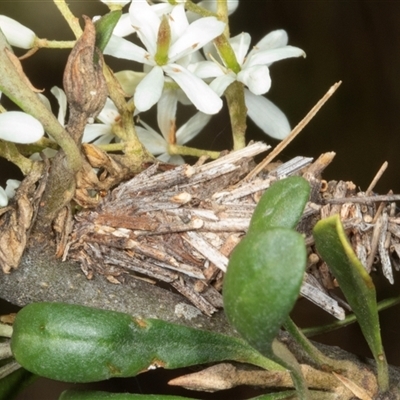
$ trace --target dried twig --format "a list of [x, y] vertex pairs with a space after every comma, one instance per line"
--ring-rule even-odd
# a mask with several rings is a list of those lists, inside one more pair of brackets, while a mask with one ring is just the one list
[[340, 81], [332, 86], [328, 91], [316, 104], [309, 112], [299, 123], [286, 138], [282, 140], [266, 158], [255, 168], [246, 176], [245, 180], [250, 180], [260, 172], [293, 140], [303, 129], [307, 125], [320, 109], [326, 102], [335, 92], [342, 82]]

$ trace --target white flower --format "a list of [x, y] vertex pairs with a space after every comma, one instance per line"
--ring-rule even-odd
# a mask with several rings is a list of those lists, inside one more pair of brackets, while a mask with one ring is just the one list
[[185, 162], [182, 157], [178, 155], [169, 155], [169, 144], [183, 145], [195, 137], [206, 125], [212, 116], [198, 112], [192, 117], [176, 131], [176, 125], [177, 95], [171, 90], [165, 90], [157, 105], [157, 116], [158, 126], [161, 132], [162, 136], [147, 124], [141, 120], [140, 123], [145, 127], [136, 126], [136, 130], [141, 143], [153, 154], [162, 161], [174, 164], [181, 164]]
[[8, 205], [8, 201], [15, 196], [15, 191], [19, 186], [21, 183], [21, 181], [13, 179], [8, 179], [6, 182], [6, 186], [5, 190], [4, 188], [0, 186], [0, 207], [4, 207]]
[[160, 18], [146, 0], [136, 0], [131, 3], [129, 11], [132, 25], [146, 49], [138, 46], [120, 37], [112, 36], [104, 52], [106, 54], [139, 62], [149, 67], [149, 71], [145, 78], [138, 84], [134, 97], [135, 106], [140, 111], [145, 111], [152, 107], [160, 98], [163, 90], [166, 75], [178, 84], [198, 110], [208, 114], [215, 114], [222, 108], [222, 101], [207, 84], [188, 70], [183, 64], [189, 62], [187, 58], [223, 32], [225, 24], [212, 17], [202, 18], [189, 25], [183, 5], [178, 5], [173, 8], [171, 13], [167, 18], [165, 15]]
[[41, 123], [35, 118], [30, 115], [20, 111], [11, 111], [0, 114], [0, 139], [21, 144], [33, 143], [39, 140], [44, 134], [44, 129]]
[[[305, 56], [304, 51], [299, 48], [287, 45], [288, 39], [287, 33], [283, 30], [277, 30], [268, 34], [257, 43], [249, 53], [251, 38], [248, 33], [243, 33], [229, 40], [241, 69], [235, 73], [225, 65], [221, 65], [210, 61], [200, 62], [195, 65], [191, 66], [191, 71], [203, 78], [216, 77], [210, 85], [218, 95], [222, 95], [226, 88], [235, 80], [243, 83], [249, 89], [245, 89], [245, 99], [249, 117], [266, 133], [270, 136], [281, 140], [290, 133], [290, 125], [285, 115], [275, 105], [261, 95], [268, 92], [271, 86], [271, 80], [268, 67], [273, 63], [280, 60], [293, 57]], [[215, 59], [220, 57], [216, 54], [212, 54], [214, 49], [210, 49], [208, 56]]]
[[3, 15], [0, 15], [0, 28], [10, 45], [25, 49], [29, 49], [33, 47], [36, 39], [35, 33], [31, 30], [13, 19]]
[[83, 143], [87, 143], [92, 142], [95, 144], [107, 144], [111, 142], [111, 140], [115, 139], [112, 129], [113, 124], [118, 123], [120, 116], [116, 107], [112, 101], [107, 97], [105, 105], [100, 113], [96, 118], [103, 123], [99, 123], [87, 124], [85, 128], [82, 140]]
[[[118, 120], [120, 116], [113, 102], [107, 97], [106, 103], [103, 109], [97, 117], [102, 123], [86, 124], [82, 140], [83, 143], [92, 142], [96, 144], [108, 144], [111, 140], [115, 138], [114, 134], [112, 132], [112, 124]], [[65, 119], [67, 108], [67, 101], [65, 93], [62, 89], [55, 86], [51, 88], [51, 92], [56, 98], [59, 105], [58, 120], [63, 127], [65, 124]]]

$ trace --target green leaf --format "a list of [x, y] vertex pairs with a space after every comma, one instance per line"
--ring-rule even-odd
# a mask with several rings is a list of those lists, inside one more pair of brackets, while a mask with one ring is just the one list
[[115, 10], [106, 14], [99, 19], [94, 23], [96, 31], [96, 45], [102, 53], [103, 52], [111, 37], [113, 31], [122, 14], [122, 10]]
[[348, 239], [338, 215], [334, 215], [318, 222], [315, 226], [313, 231], [316, 247], [323, 260], [327, 263], [337, 280], [348, 302], [357, 318], [358, 322], [376, 361], [378, 368], [378, 383], [381, 391], [385, 391], [388, 387], [388, 368], [384, 351], [381, 339], [375, 287], [371, 278], [354, 252]]
[[270, 228], [276, 227], [289, 228], [295, 228], [301, 217], [306, 203], [308, 201], [310, 192], [310, 185], [303, 177], [293, 176], [273, 183], [265, 192], [258, 203], [253, 214], [250, 222], [249, 231], [255, 230], [260, 231]]
[[[147, 395], [139, 394], [117, 393], [111, 393], [96, 391], [84, 391], [68, 390], [63, 392], [59, 398], [59, 400], [192, 400], [194, 399], [179, 396], [163, 395]], [[277, 393], [266, 394], [248, 400], [282, 400], [292, 398], [294, 399], [296, 392], [292, 390], [290, 391], [285, 391]]]
[[275, 228], [264, 231], [250, 231], [235, 248], [231, 255], [226, 275], [224, 279], [223, 296], [225, 312], [231, 324], [235, 327], [242, 337], [263, 354], [269, 356], [271, 355], [271, 345], [281, 326], [288, 316], [296, 301], [299, 293], [306, 265], [306, 249], [303, 236], [291, 229], [279, 228]]
[[75, 305], [59, 303], [32, 303], [25, 307], [17, 314], [11, 339], [11, 350], [18, 363], [28, 370], [38, 375], [52, 379], [69, 382], [92, 382], [117, 377], [129, 377], [150, 369], [160, 367], [171, 369], [212, 362], [227, 360], [249, 363], [268, 369], [283, 370], [280, 366], [263, 356], [241, 339], [217, 333], [195, 329], [155, 319], [139, 319], [123, 313]]
[[59, 400], [194, 400], [186, 397], [165, 395], [156, 395], [120, 393], [112, 393], [97, 391], [88, 391], [66, 390], [60, 395]]

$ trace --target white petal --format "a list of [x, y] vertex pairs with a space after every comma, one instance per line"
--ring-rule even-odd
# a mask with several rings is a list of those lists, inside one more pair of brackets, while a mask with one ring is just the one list
[[157, 105], [157, 118], [158, 126], [164, 138], [168, 143], [171, 129], [175, 129], [176, 116], [177, 104], [178, 99], [175, 90], [164, 90], [164, 91]]
[[302, 56], [305, 57], [305, 52], [301, 49], [296, 47], [290, 46], [286, 46], [280, 48], [255, 52], [251, 57], [249, 57], [245, 63], [245, 67], [250, 67], [256, 65], [269, 65], [277, 61], [288, 58], [294, 57], [298, 57]]
[[236, 75], [232, 72], [229, 73], [224, 75], [216, 78], [209, 85], [217, 95], [221, 97], [229, 85], [236, 80]]
[[156, 53], [158, 32], [160, 24], [160, 19], [152, 8], [147, 2], [146, 0], [134, 0], [131, 4], [129, 11], [132, 26], [136, 31], [140, 39], [145, 46], [148, 51], [153, 55]]
[[93, 124], [87, 124], [85, 127], [83, 137], [82, 139], [82, 143], [89, 143], [98, 138], [104, 135], [107, 135], [112, 133], [110, 125], [107, 125], [95, 123]]
[[163, 162], [178, 165], [180, 165], [185, 163], [184, 158], [179, 155], [172, 155], [172, 156], [167, 153], [164, 153], [156, 158]]
[[201, 111], [207, 114], [216, 114], [221, 109], [223, 104], [221, 99], [218, 96], [206, 83], [178, 64], [171, 64], [163, 67], [164, 71], [178, 84], [199, 111]]
[[108, 5], [115, 6], [117, 5], [122, 7], [127, 4], [130, 3], [131, 0], [100, 0], [104, 3]]
[[161, 3], [159, 4], [154, 4], [153, 3], [152, 8], [157, 15], [158, 16], [161, 18], [164, 14], [168, 14], [171, 13], [174, 7], [174, 6], [168, 3]]
[[248, 111], [248, 115], [260, 129], [262, 129], [264, 133], [276, 139], [284, 139], [291, 131], [289, 123], [284, 113], [275, 105], [270, 101], [264, 97], [255, 95], [248, 90], [245, 90], [245, 100]]
[[65, 125], [65, 119], [67, 107], [67, 101], [66, 96], [64, 91], [56, 86], [51, 87], [51, 92], [55, 97], [59, 105], [58, 118], [59, 123], [63, 126]]
[[20, 186], [21, 182], [20, 180], [12, 179], [8, 179], [6, 182], [6, 186], [5, 191], [9, 199], [14, 197], [16, 189]]
[[53, 149], [49, 148], [45, 148], [39, 153], [37, 152], [32, 154], [29, 158], [30, 159], [34, 161], [43, 161], [42, 152], [46, 158], [49, 159], [54, 157], [58, 152], [58, 150]]
[[115, 123], [120, 119], [120, 115], [115, 105], [111, 99], [107, 97], [105, 105], [100, 113], [97, 118], [99, 120], [104, 124], [109, 125], [111, 125]]
[[129, 94], [129, 95], [133, 96], [137, 86], [142, 79], [146, 76], [146, 73], [142, 72], [137, 72], [128, 70], [125, 70], [114, 73], [114, 74], [121, 86], [125, 93]]
[[10, 45], [25, 49], [29, 49], [33, 47], [36, 36], [34, 32], [20, 23], [13, 19], [3, 15], [0, 15], [0, 27]]
[[178, 5], [173, 8], [169, 18], [169, 23], [171, 30], [171, 43], [176, 42], [185, 32], [189, 26], [189, 22], [188, 22], [183, 3], [182, 5]]
[[239, 4], [239, 0], [230, 0], [227, 2], [228, 10], [228, 15], [230, 15], [234, 12], [235, 12]]
[[106, 134], [99, 137], [99, 138], [94, 141], [93, 140], [93, 144], [99, 145], [103, 145], [108, 144], [114, 139], [117, 137], [113, 134]]
[[164, 76], [162, 68], [156, 65], [138, 85], [135, 92], [134, 99], [134, 103], [136, 108], [141, 112], [146, 111], [152, 107], [160, 98], [162, 93], [164, 82]]
[[29, 143], [33, 143], [40, 139], [44, 133], [43, 125], [36, 119], [30, 115], [19, 111], [11, 111], [0, 114], [0, 139], [16, 143], [26, 144]]
[[164, 138], [159, 134], [152, 129], [145, 129], [139, 126], [136, 126], [136, 131], [140, 141], [146, 148], [149, 152], [155, 155], [161, 154], [167, 151], [167, 144]]
[[131, 24], [130, 17], [131, 16], [128, 13], [122, 14], [115, 27], [112, 34], [120, 37], [124, 37], [129, 35], [135, 32]]
[[211, 115], [206, 114], [198, 112], [193, 116], [184, 124], [179, 128], [176, 134], [177, 144], [182, 145], [188, 142], [198, 135], [199, 132], [207, 125], [211, 118]]
[[202, 61], [192, 64], [190, 64], [187, 69], [198, 77], [202, 79], [205, 79], [224, 75], [224, 73], [221, 66], [216, 63], [212, 61]]
[[127, 40], [118, 36], [112, 35], [104, 51], [104, 54], [119, 58], [125, 59], [141, 63], [148, 64], [155, 64], [151, 62], [152, 59], [149, 54], [146, 50]]
[[237, 80], [245, 84], [249, 89], [253, 93], [257, 95], [266, 94], [264, 93], [268, 92], [271, 86], [271, 80], [268, 67], [264, 65], [258, 65], [248, 68], [246, 68], [239, 72], [237, 76]]
[[286, 31], [281, 29], [280, 30], [276, 30], [269, 33], [262, 38], [254, 47], [254, 51], [272, 49], [286, 46], [288, 42], [288, 36]]
[[37, 93], [37, 95], [42, 103], [44, 104], [49, 111], [52, 111], [51, 103], [50, 102], [46, 96], [45, 96], [41, 93]]
[[174, 61], [201, 48], [206, 44], [221, 34], [225, 27], [225, 23], [219, 21], [214, 17], [205, 17], [207, 18], [202, 18], [194, 22], [188, 27], [183, 35], [174, 43], [170, 47], [168, 55], [170, 61]]
[[242, 65], [249, 50], [250, 45], [251, 41], [251, 37], [248, 33], [244, 32], [230, 39], [229, 40], [229, 41], [235, 53], [236, 57], [237, 60], [240, 65]]
[[8, 205], [8, 197], [3, 187], [0, 186], [0, 207], [4, 207]]

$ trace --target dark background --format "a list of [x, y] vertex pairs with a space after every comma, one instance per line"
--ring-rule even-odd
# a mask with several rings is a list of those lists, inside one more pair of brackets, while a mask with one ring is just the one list
[[[296, 155], [316, 157], [323, 152], [334, 151], [338, 154], [325, 174], [325, 179], [352, 180], [364, 191], [385, 159], [389, 162], [389, 168], [375, 189], [382, 195], [392, 188], [395, 193], [400, 193], [400, 131], [399, 126], [400, 104], [400, 83], [398, 78], [400, 67], [400, 2], [390, 1], [257, 1], [241, 0], [239, 8], [230, 20], [232, 36], [244, 31], [251, 33], [254, 44], [267, 33], [275, 29], [285, 29], [289, 35], [289, 44], [302, 48], [307, 54], [307, 59], [291, 59], [278, 62], [271, 66], [272, 87], [268, 95], [287, 115], [293, 126], [297, 124], [335, 81], [342, 80], [342, 86], [298, 137], [279, 157], [284, 161]], [[74, 37], [52, 1], [0, 1], [0, 13], [14, 18], [34, 30], [39, 37], [71, 41]], [[23, 62], [24, 68], [35, 87], [46, 89], [45, 93], [50, 97], [49, 90], [53, 85], [61, 85], [62, 73], [69, 50], [43, 50]], [[381, 313], [382, 332], [389, 362], [400, 366], [398, 337], [400, 328], [397, 316], [399, 307]], [[216, 149], [230, 149], [229, 123], [224, 112], [190, 145], [199, 146], [210, 146]], [[369, 352], [358, 329], [356, 325], [317, 339], [346, 348], [354, 353], [368, 356]], [[329, 316], [317, 310], [305, 300], [301, 300], [293, 314], [301, 326], [314, 325], [330, 320]], [[148, 393], [152, 391], [159, 393], [164, 389], [154, 389], [157, 381], [167, 382], [164, 371], [149, 374], [149, 380], [133, 380], [125, 390]], [[91, 16], [105, 13], [107, 8], [97, 0], [89, 1], [69, 1], [71, 9], [77, 16], [84, 14]], [[379, 299], [398, 293], [398, 285], [391, 287], [379, 278]], [[277, 143], [262, 134], [249, 120], [248, 138], [266, 141], [273, 145]], [[42, 394], [25, 393], [18, 399], [56, 399], [59, 388], [52, 393]], [[1, 184], [7, 177], [16, 177], [16, 171], [3, 162], [0, 166]], [[130, 67], [128, 62], [118, 63], [114, 60], [108, 60], [115, 71]], [[226, 396], [235, 399], [250, 397], [246, 392], [237, 391]], [[186, 393], [189, 397], [223, 399], [222, 394], [206, 396]], [[35, 385], [37, 389], [50, 386], [49, 382], [40, 379]], [[6, 305], [1, 305], [0, 313], [6, 310]], [[394, 280], [399, 281], [398, 273]]]

